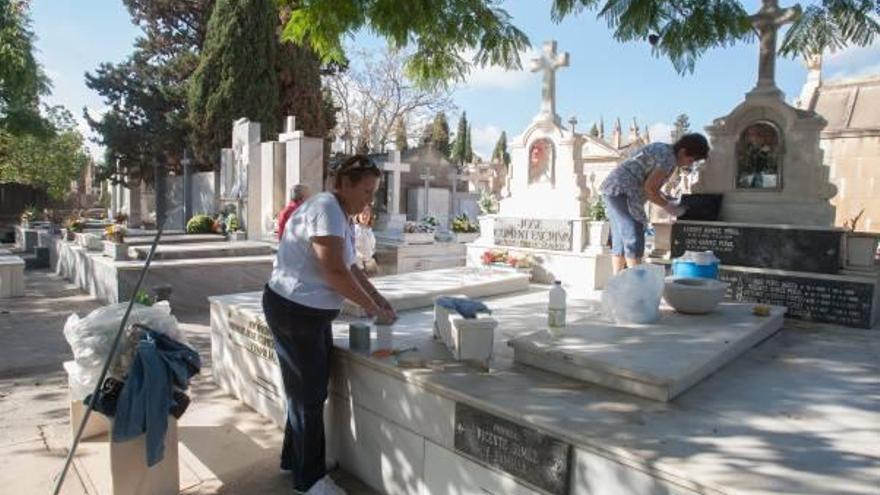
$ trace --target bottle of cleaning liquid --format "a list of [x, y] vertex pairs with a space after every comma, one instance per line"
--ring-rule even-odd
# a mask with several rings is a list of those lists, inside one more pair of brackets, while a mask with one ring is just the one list
[[566, 326], [566, 292], [563, 288], [560, 281], [556, 280], [549, 292], [548, 317], [548, 326], [552, 328], [560, 328]]

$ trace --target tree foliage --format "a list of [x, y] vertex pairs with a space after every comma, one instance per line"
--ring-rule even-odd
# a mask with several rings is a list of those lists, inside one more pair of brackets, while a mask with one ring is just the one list
[[458, 166], [460, 170], [463, 165], [472, 161], [473, 155], [471, 140], [470, 126], [467, 120], [466, 112], [463, 112], [459, 120], [455, 137], [450, 152], [450, 158], [452, 162]]
[[[115, 179], [117, 162], [122, 176], [134, 182], [144, 179], [151, 182], [153, 175], [154, 159], [161, 154], [171, 169], [179, 167], [189, 131], [187, 120], [187, 90], [189, 78], [197, 66], [208, 19], [214, 0], [197, 0], [182, 2], [171, 0], [123, 0], [129, 13], [144, 34], [135, 41], [135, 50], [127, 59], [118, 64], [103, 63], [92, 73], [86, 73], [86, 85], [103, 97], [108, 109], [101, 117], [85, 114], [86, 120], [99, 137], [97, 141], [106, 148], [104, 167], [101, 176]], [[202, 163], [201, 169], [211, 169]]]
[[[441, 0], [419, 1], [379, 0], [279, 0], [283, 4], [293, 7], [293, 13], [284, 30], [284, 38], [313, 48], [324, 62], [345, 63], [344, 37], [361, 29], [366, 29], [385, 39], [392, 48], [400, 50], [410, 47], [414, 47], [406, 62], [406, 73], [421, 86], [463, 80], [473, 65], [496, 65], [512, 68], [521, 68], [519, 53], [528, 47], [528, 40], [525, 34], [512, 24], [509, 14], [499, 7], [500, 0]], [[468, 61], [463, 54], [471, 51], [474, 55]]]
[[[649, 41], [653, 45], [654, 54], [668, 57], [677, 71], [681, 73], [693, 71], [697, 60], [710, 48], [728, 46], [740, 41], [750, 41], [755, 37], [748, 13], [739, 0], [554, 0], [552, 10], [553, 20], [560, 21], [571, 15], [587, 11], [597, 11], [597, 15], [608, 23], [616, 40], [623, 42], [636, 41]], [[804, 13], [786, 32], [779, 49], [783, 56], [809, 55], [850, 45], [866, 46], [871, 43], [880, 32], [876, 16], [880, 11], [877, 0], [821, 0], [806, 7]]]
[[12, 182], [30, 185], [45, 190], [50, 197], [57, 200], [63, 199], [70, 187], [71, 181], [77, 178], [90, 159], [83, 147], [84, 142], [69, 111], [60, 107], [46, 108], [45, 125], [48, 131], [42, 134], [26, 133], [15, 134], [0, 127], [0, 183]]
[[444, 112], [440, 112], [436, 114], [431, 127], [431, 135], [429, 145], [441, 153], [443, 156], [448, 157], [450, 153], [450, 135], [448, 121]]
[[83, 148], [83, 140], [70, 113], [62, 107], [41, 107], [40, 97], [49, 94], [50, 84], [34, 54], [34, 36], [30, 29], [27, 1], [0, 0], [0, 183], [12, 182], [31, 185], [43, 189], [54, 199], [61, 199], [89, 159]]
[[[383, 152], [400, 123], [413, 124], [429, 120], [436, 112], [454, 110], [450, 90], [443, 88], [421, 89], [405, 74], [404, 65], [405, 54], [391, 49], [376, 51], [349, 48], [349, 55], [352, 61], [346, 68], [324, 77], [324, 82], [339, 110], [338, 117], [337, 134], [344, 139], [347, 148], [353, 141], [357, 148], [370, 151]], [[407, 128], [404, 133], [415, 133], [417, 129]]]
[[277, 43], [274, 38], [278, 15], [272, 0], [217, 0], [209, 20], [199, 64], [194, 73], [189, 87], [188, 108], [194, 153], [201, 162], [216, 164], [219, 160], [219, 150], [231, 143], [231, 125], [235, 120], [244, 117], [261, 123], [262, 138], [266, 137], [278, 128], [279, 89], [276, 68]]
[[397, 124], [395, 127], [395, 146], [397, 150], [401, 151], [405, 151], [409, 148], [408, 141], [408, 136], [406, 128], [406, 117], [400, 117], [397, 122]]
[[690, 132], [690, 127], [689, 118], [687, 114], [679, 114], [676, 118], [673, 125], [674, 127], [671, 133], [671, 138], [673, 142], [677, 141], [681, 136]]
[[27, 12], [28, 3], [22, 0], [0, 0], [0, 127], [11, 133], [29, 132], [44, 133], [50, 132], [40, 114], [39, 107], [40, 97], [49, 93], [50, 83], [34, 54], [34, 37]]
[[511, 159], [508, 150], [506, 132], [502, 131], [492, 153], [491, 161], [497, 163], [502, 163], [508, 169]]

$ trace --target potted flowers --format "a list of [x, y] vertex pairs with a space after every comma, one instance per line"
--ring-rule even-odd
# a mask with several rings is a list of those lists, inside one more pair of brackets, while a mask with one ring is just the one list
[[434, 244], [434, 236], [437, 229], [437, 221], [432, 217], [426, 216], [419, 222], [408, 221], [404, 225], [402, 236], [403, 244]]
[[38, 209], [34, 206], [30, 204], [22, 213], [20, 219], [20, 226], [25, 229], [30, 228], [30, 221], [36, 221], [40, 213]]
[[232, 213], [226, 216], [224, 223], [227, 236], [228, 241], [241, 241], [246, 240], [246, 233], [240, 229], [240, 223], [236, 214]]
[[454, 218], [451, 225], [451, 229], [453, 233], [454, 242], [463, 243], [474, 242], [479, 236], [479, 226], [471, 220], [466, 213], [462, 213], [462, 214]]
[[590, 220], [589, 225], [588, 237], [589, 243], [589, 250], [593, 252], [603, 252], [607, 244], [610, 228], [604, 203], [602, 197], [598, 194], [590, 206], [589, 215]]
[[104, 233], [105, 240], [103, 242], [103, 254], [115, 261], [118, 261], [127, 259], [127, 245], [124, 241], [127, 230], [124, 225], [118, 223], [106, 226]]

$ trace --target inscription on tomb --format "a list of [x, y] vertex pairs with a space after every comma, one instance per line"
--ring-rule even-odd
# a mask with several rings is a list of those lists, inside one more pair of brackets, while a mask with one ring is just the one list
[[279, 362], [275, 351], [274, 339], [263, 318], [255, 319], [250, 318], [243, 314], [230, 309], [227, 314], [227, 318], [230, 330], [230, 340], [236, 345], [256, 356], [276, 364]]
[[874, 293], [874, 288], [871, 284], [836, 280], [826, 280], [814, 278], [779, 276], [770, 274], [741, 272], [721, 269], [719, 275], [720, 279], [731, 284], [728, 295], [736, 300], [786, 306], [788, 310], [787, 316], [792, 318], [864, 328], [870, 328], [870, 323]]
[[454, 445], [456, 450], [491, 466], [498, 468], [527, 483], [553, 494], [568, 494], [568, 483], [571, 459], [571, 446], [555, 438], [461, 403], [456, 403]]
[[497, 245], [528, 248], [567, 251], [572, 250], [572, 226], [570, 221], [550, 219], [514, 218], [499, 217], [495, 219], [494, 228], [494, 238]]
[[733, 226], [711, 223], [677, 222], [672, 226], [672, 257], [679, 257], [686, 251], [713, 251], [723, 265], [729, 265], [834, 274], [840, 270], [840, 250], [843, 232], [836, 230], [785, 229], [755, 226]]

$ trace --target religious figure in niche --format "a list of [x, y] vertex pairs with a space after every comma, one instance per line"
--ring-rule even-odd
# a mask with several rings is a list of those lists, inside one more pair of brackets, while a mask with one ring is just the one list
[[551, 141], [545, 138], [534, 141], [529, 150], [529, 169], [528, 184], [539, 182], [547, 182], [551, 181], [551, 170], [554, 158], [554, 149]]
[[758, 122], [748, 126], [742, 133], [736, 147], [737, 161], [737, 187], [741, 189], [781, 189], [781, 172], [782, 152], [780, 132], [776, 126], [769, 122]]

